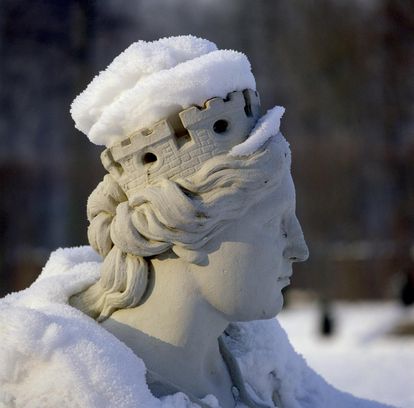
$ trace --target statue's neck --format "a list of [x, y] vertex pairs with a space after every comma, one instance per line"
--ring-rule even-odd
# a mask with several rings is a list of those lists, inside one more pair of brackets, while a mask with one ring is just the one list
[[220, 353], [217, 339], [229, 323], [201, 297], [187, 272], [178, 259], [161, 262], [155, 261], [150, 292], [145, 302], [135, 308], [116, 311], [110, 318], [103, 322], [102, 326], [123, 342], [137, 355], [143, 359], [148, 369], [188, 392], [200, 398], [212, 393], [222, 400], [222, 406], [232, 406], [231, 381]]

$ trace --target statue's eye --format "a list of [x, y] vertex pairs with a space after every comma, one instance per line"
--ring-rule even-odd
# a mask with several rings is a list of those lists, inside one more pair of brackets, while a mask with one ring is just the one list
[[225, 119], [221, 119], [219, 120], [218, 120], [214, 123], [213, 128], [214, 132], [220, 134], [226, 132], [227, 128], [228, 130], [229, 125], [228, 121], [224, 120]]

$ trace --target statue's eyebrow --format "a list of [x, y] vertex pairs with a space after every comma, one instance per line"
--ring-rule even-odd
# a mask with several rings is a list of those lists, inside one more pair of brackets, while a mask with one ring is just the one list
[[[286, 223], [286, 218], [290, 216], [291, 212], [291, 206], [292, 202], [290, 198], [286, 198], [283, 205], [279, 207], [278, 211], [276, 211], [272, 214], [270, 218], [265, 221], [263, 225], [267, 225], [270, 224], [276, 220], [279, 219], [281, 224], [285, 225]], [[293, 208], [293, 215], [296, 212], [294, 206]]]

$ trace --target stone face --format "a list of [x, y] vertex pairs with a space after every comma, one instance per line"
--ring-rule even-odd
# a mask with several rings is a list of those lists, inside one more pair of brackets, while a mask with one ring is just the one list
[[234, 146], [244, 141], [254, 126], [259, 116], [259, 98], [257, 92], [250, 90], [228, 94], [228, 99], [214, 98], [206, 102], [205, 107], [201, 108], [193, 106], [178, 113], [178, 118], [165, 119], [158, 122], [150, 129], [141, 129], [102, 153], [101, 159], [104, 166], [120, 185], [125, 192], [129, 196], [142, 186], [161, 178], [174, 179], [178, 177], [184, 177], [197, 171], [205, 161], [214, 156], [226, 153]]

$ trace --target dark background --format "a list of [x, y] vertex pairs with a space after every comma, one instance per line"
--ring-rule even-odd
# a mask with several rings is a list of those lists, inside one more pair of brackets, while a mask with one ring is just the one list
[[192, 34], [210, 39], [221, 48], [232, 48], [245, 52], [251, 61], [264, 111], [277, 104], [287, 107], [281, 129], [290, 142], [293, 153], [293, 174], [297, 189], [298, 212], [311, 252], [309, 262], [297, 266], [293, 287], [313, 291], [323, 298], [359, 299], [396, 297], [413, 280], [414, 193], [414, 2], [404, 0], [224, 0], [102, 0], [98, 1], [64, 0], [0, 0], [0, 295], [26, 287], [36, 278], [50, 251], [58, 247], [87, 244], [86, 198], [104, 174], [99, 158], [101, 149], [91, 144], [86, 136], [75, 130], [69, 112], [70, 103], [99, 70], [103, 69], [132, 42], [182, 34]]

